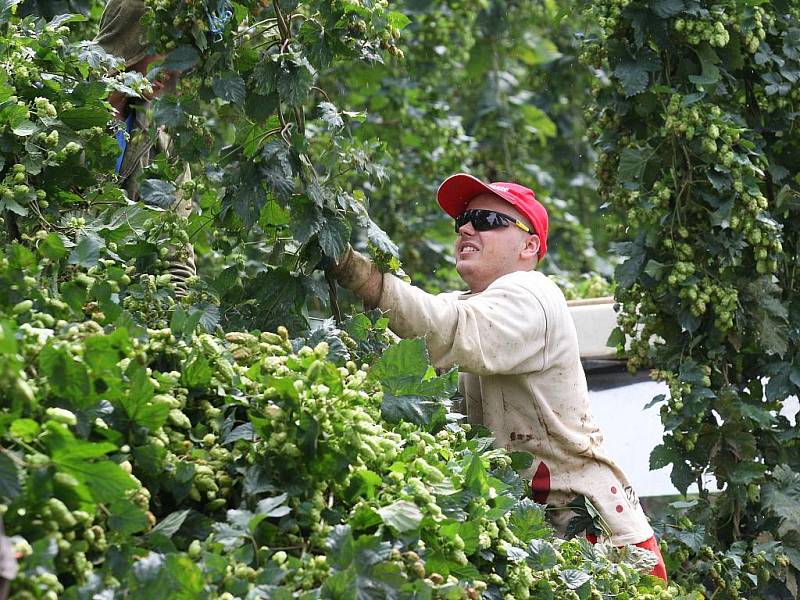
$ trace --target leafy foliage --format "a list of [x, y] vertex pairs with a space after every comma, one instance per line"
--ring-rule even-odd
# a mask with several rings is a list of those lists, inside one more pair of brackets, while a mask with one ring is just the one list
[[444, 176], [463, 170], [491, 180], [519, 181], [530, 185], [547, 207], [553, 223], [549, 255], [542, 265], [543, 270], [571, 279], [588, 270], [598, 270], [610, 277], [612, 269], [601, 255], [607, 233], [595, 218], [601, 214], [590, 169], [594, 153], [584, 136], [583, 108], [587, 101], [591, 73], [578, 63], [575, 33], [581, 28], [580, 13], [572, 3], [522, 3], [503, 0], [459, 2], [395, 2], [412, 20], [402, 32], [403, 60], [368, 67], [348, 65], [333, 70], [324, 80], [340, 88], [348, 105], [366, 111], [367, 121], [352, 129], [360, 151], [376, 164], [374, 177], [368, 181], [356, 170], [347, 173], [348, 179], [368, 195], [372, 214], [393, 239], [402, 240], [401, 257], [414, 281], [432, 291], [449, 290], [463, 285], [455, 273], [451, 252], [452, 222], [435, 204], [435, 193]]
[[[712, 570], [689, 561], [681, 575], [693, 580], [708, 572], [716, 597], [770, 597], [787, 592], [775, 578], [793, 580], [800, 563], [788, 575], [775, 566], [776, 541], [781, 539], [788, 556], [796, 556], [797, 535], [790, 516], [798, 507], [791, 490], [799, 439], [792, 415], [781, 413], [786, 399], [798, 393], [793, 372], [797, 352], [796, 211], [797, 181], [789, 175], [796, 171], [798, 138], [791, 122], [798, 97], [798, 54], [795, 47], [800, 15], [795, 4], [681, 1], [645, 2], [611, 0], [594, 2], [589, 11], [598, 24], [598, 35], [586, 43], [585, 60], [609, 76], [608, 85], [597, 87], [593, 132], [600, 154], [597, 168], [600, 190], [621, 215], [618, 250], [624, 259], [616, 271], [621, 312], [618, 342], [632, 337], [629, 364], [633, 368], [654, 363], [653, 377], [669, 384], [670, 393], [660, 410], [667, 435], [651, 456], [652, 467], [672, 465], [672, 481], [682, 492], [697, 483], [701, 499], [689, 510], [695, 521], [705, 523], [705, 531], [690, 539], [678, 534], [676, 544], [697, 556], [700, 541], [727, 556]], [[714, 503], [702, 474], [711, 473], [723, 492]], [[772, 570], [756, 576], [767, 560]], [[788, 504], [777, 510], [775, 502], [779, 497]], [[764, 559], [764, 541], [772, 546]], [[777, 518], [764, 518], [766, 510]]]
[[[92, 319], [56, 319], [47, 311], [59, 295], [40, 295], [22, 307], [2, 303], [0, 366], [5, 387], [14, 393], [0, 414], [0, 493], [6, 526], [22, 556], [20, 576], [13, 584], [18, 596], [80, 598], [90, 594], [168, 598], [327, 595], [341, 597], [399, 598], [421, 593], [430, 598], [547, 594], [558, 598], [570, 590], [605, 594], [621, 587], [661, 595], [659, 581], [642, 575], [650, 566], [629, 566], [627, 558], [602, 555], [585, 542], [554, 540], [543, 508], [524, 497], [530, 491], [511, 467], [513, 458], [438, 412], [383, 420], [388, 394], [409, 394], [440, 406], [453, 387], [453, 375], [435, 376], [420, 340], [403, 341], [386, 350], [368, 373], [353, 362], [360, 344], [343, 331], [332, 329], [312, 348], [301, 338], [290, 340], [287, 329], [211, 335], [183, 327], [142, 328], [102, 327]], [[51, 262], [31, 257], [23, 272], [35, 288], [46, 278]], [[2, 276], [17, 272], [4, 254]], [[376, 333], [368, 316], [359, 316], [361, 336], [367, 325]]]

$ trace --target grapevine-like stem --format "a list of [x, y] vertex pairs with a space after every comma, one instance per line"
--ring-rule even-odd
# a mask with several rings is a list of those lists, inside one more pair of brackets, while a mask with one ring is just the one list
[[278, 25], [282, 38], [286, 40], [290, 39], [291, 35], [288, 25], [282, 13], [278, 0], [273, 0], [273, 5], [277, 20]]
[[271, 39], [260, 43], [253, 46], [254, 49], [262, 49], [266, 52], [275, 46], [282, 43], [282, 41], [279, 37], [275, 39]]
[[234, 37], [238, 38], [246, 34], [250, 31], [255, 29], [260, 26], [268, 23], [272, 23], [261, 31], [266, 31], [274, 27], [278, 27], [277, 18], [268, 18], [256, 22], [249, 26], [235, 33]]
[[333, 104], [328, 94], [322, 89], [316, 86], [311, 86], [311, 88], [310, 89], [317, 92], [324, 97], [326, 101], [332, 104]]
[[336, 283], [331, 270], [326, 268], [325, 273], [326, 281], [328, 285], [329, 299], [334, 318], [337, 325], [341, 324], [343, 320], [337, 297]]

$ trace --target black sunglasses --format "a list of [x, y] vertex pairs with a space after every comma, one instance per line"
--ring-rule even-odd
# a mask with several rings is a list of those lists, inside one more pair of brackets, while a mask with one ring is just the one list
[[460, 228], [470, 222], [476, 231], [486, 231], [502, 227], [507, 227], [512, 224], [518, 227], [527, 233], [533, 233], [531, 229], [519, 220], [511, 216], [496, 211], [483, 209], [470, 209], [465, 211], [455, 218], [455, 230], [457, 234]]

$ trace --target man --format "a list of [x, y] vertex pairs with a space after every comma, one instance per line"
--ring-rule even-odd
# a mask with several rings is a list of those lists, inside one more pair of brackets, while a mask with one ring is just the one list
[[[526, 475], [532, 478], [533, 499], [559, 509], [581, 494], [598, 509], [610, 531], [610, 540], [616, 545], [634, 544], [652, 550], [660, 561], [652, 573], [666, 580], [666, 570], [652, 530], [625, 475], [603, 449], [602, 436], [589, 413], [587, 384], [580, 361], [576, 331], [561, 290], [535, 268], [547, 250], [548, 216], [531, 190], [515, 183], [485, 183], [467, 174], [455, 174], [443, 182], [436, 197], [444, 212], [455, 218], [456, 239], [455, 246], [456, 270], [469, 287], [469, 292], [431, 295], [393, 276], [381, 274], [367, 259], [350, 248], [334, 271], [341, 284], [361, 297], [369, 307], [376, 306], [387, 312], [392, 330], [402, 337], [424, 336], [434, 365], [440, 368], [458, 364], [468, 420], [487, 426], [496, 438], [496, 444], [512, 451], [529, 451], [537, 461]], [[563, 528], [569, 510], [555, 510], [554, 524]]]
[[[144, 101], [137, 98], [130, 98], [119, 92], [113, 92], [109, 99], [118, 120], [125, 124], [125, 131], [119, 131], [117, 137], [120, 148], [120, 155], [117, 166], [121, 186], [132, 200], [140, 200], [140, 179], [144, 170], [160, 152], [170, 156], [171, 139], [161, 127], [157, 132], [154, 140], [149, 137], [150, 97]], [[150, 53], [139, 21], [147, 9], [143, 0], [109, 0], [105, 7], [101, 18], [99, 31], [95, 41], [108, 53], [123, 59], [125, 69], [146, 75], [152, 63], [164, 57]], [[187, 292], [185, 281], [196, 274], [193, 246], [188, 243], [185, 247], [171, 252], [169, 269], [178, 296], [184, 296]], [[154, 98], [165, 93], [175, 93], [178, 73], [163, 70], [152, 84]], [[184, 219], [192, 213], [192, 197], [183, 197], [178, 189], [176, 199], [170, 209]], [[177, 187], [192, 177], [189, 168], [187, 164], [176, 181]]]

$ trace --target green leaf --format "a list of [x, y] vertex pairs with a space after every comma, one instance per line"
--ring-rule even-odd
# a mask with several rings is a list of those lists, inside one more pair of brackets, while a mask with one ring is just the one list
[[22, 268], [34, 266], [36, 263], [35, 255], [26, 247], [15, 241], [10, 245], [10, 249], [7, 245], [7, 255], [11, 266], [15, 268]]
[[767, 466], [761, 463], [751, 462], [742, 462], [737, 464], [735, 469], [730, 475], [728, 480], [732, 483], [742, 485], [746, 485], [761, 478], [766, 472], [768, 470]]
[[788, 465], [778, 465], [773, 471], [771, 478], [762, 488], [761, 495], [764, 507], [780, 519], [779, 534], [784, 535], [791, 531], [800, 532], [800, 474], [796, 473]]
[[526, 551], [513, 545], [510, 543], [503, 540], [499, 543], [504, 547], [508, 561], [512, 563], [517, 563], [525, 560], [529, 557]]
[[236, 214], [244, 225], [248, 228], [252, 227], [257, 221], [262, 207], [266, 199], [266, 192], [262, 187], [260, 181], [254, 182], [246, 180], [239, 186], [233, 186], [226, 192], [225, 199], [225, 205], [233, 207]]
[[202, 353], [194, 351], [184, 365], [182, 373], [182, 380], [185, 386], [190, 389], [203, 388], [210, 384], [213, 373], [208, 361]]
[[640, 255], [632, 256], [616, 267], [615, 272], [615, 277], [620, 287], [626, 289], [632, 286], [637, 280], [645, 258], [644, 254], [638, 254]]
[[[0, 320], [0, 356], [11, 357], [17, 354], [17, 341], [15, 335], [17, 329], [16, 322]], [[9, 361], [10, 364], [15, 364], [14, 361]]]
[[180, 99], [172, 96], [156, 98], [153, 104], [153, 119], [156, 124], [160, 126], [173, 127], [180, 127], [183, 123], [186, 115]]
[[533, 455], [528, 452], [522, 451], [509, 452], [509, 456], [511, 459], [511, 468], [516, 471], [524, 471], [532, 466], [534, 459]]
[[660, 280], [661, 279], [666, 267], [667, 266], [650, 258], [645, 266], [644, 272], [651, 277], [656, 280]]
[[323, 102], [318, 105], [321, 120], [330, 128], [334, 130], [342, 128], [344, 124], [343, 120], [336, 106], [330, 102]]
[[272, 93], [268, 95], [263, 95], [255, 93], [250, 93], [246, 95], [245, 104], [245, 110], [248, 116], [256, 122], [261, 123], [267, 122], [270, 117], [275, 115], [279, 100], [276, 93]]
[[85, 106], [61, 111], [60, 110], [59, 117], [63, 123], [75, 130], [87, 129], [94, 127], [105, 127], [113, 118], [109, 111], [102, 107]]
[[16, 135], [21, 137], [25, 137], [29, 136], [33, 134], [38, 130], [37, 126], [31, 121], [26, 119], [19, 122], [12, 127], [12, 132]]
[[534, 539], [544, 538], [552, 531], [545, 518], [544, 508], [527, 497], [516, 504], [508, 518], [509, 528], [521, 541], [527, 543]]
[[208, 333], [212, 332], [216, 329], [220, 322], [220, 313], [219, 306], [210, 302], [202, 302], [192, 306], [190, 313], [194, 315], [196, 311], [200, 313], [199, 322], [200, 326]]
[[160, 68], [168, 70], [187, 71], [197, 65], [200, 59], [200, 55], [194, 47], [186, 45], [181, 45], [170, 52], [164, 59]]
[[166, 537], [172, 537], [180, 528], [190, 513], [192, 509], [186, 509], [181, 511], [175, 511], [160, 521], [149, 533], [149, 535], [160, 534]]
[[646, 167], [652, 155], [652, 149], [646, 146], [643, 148], [625, 147], [620, 154], [619, 161], [618, 173], [620, 180], [624, 183], [634, 184], [638, 186], [642, 184], [642, 178]]
[[123, 328], [119, 328], [109, 335], [96, 335], [85, 339], [84, 360], [90, 369], [98, 373], [102, 373], [112, 371], [120, 360], [124, 357], [130, 342], [128, 335], [127, 330]]
[[646, 90], [649, 82], [649, 72], [635, 61], [626, 61], [618, 64], [614, 71], [614, 75], [619, 79], [627, 98], [641, 93]]
[[[508, 514], [512, 510], [516, 503], [515, 498], [505, 494], [503, 494], [496, 497], [492, 502], [493, 506], [486, 512], [486, 518], [490, 520], [496, 520]], [[495, 479], [490, 479], [490, 487], [496, 487], [500, 482]]]
[[377, 511], [384, 523], [392, 527], [401, 533], [417, 530], [422, 522], [423, 515], [420, 509], [413, 503], [404, 500], [400, 500], [390, 505], [381, 508]]
[[14, 499], [21, 493], [21, 486], [19, 470], [13, 460], [8, 456], [7, 451], [0, 451], [0, 496], [9, 499]]
[[290, 514], [291, 508], [285, 504], [288, 497], [287, 493], [284, 493], [277, 496], [263, 499], [257, 503], [257, 514], [266, 517], [281, 517]]
[[720, 64], [720, 58], [712, 47], [708, 44], [704, 44], [696, 51], [701, 64], [702, 74], [698, 76], [691, 75], [688, 77], [691, 82], [700, 85], [706, 86], [718, 83], [721, 79], [720, 69], [715, 65]]
[[464, 476], [464, 481], [465, 487], [477, 495], [482, 496], [488, 493], [489, 489], [488, 477], [486, 469], [479, 454], [472, 454], [470, 461]]
[[675, 538], [695, 552], [699, 552], [705, 543], [705, 527], [701, 526], [697, 526], [687, 530], [674, 529], [671, 533]]
[[535, 570], [544, 570], [554, 568], [558, 563], [558, 558], [555, 549], [551, 543], [545, 540], [539, 539], [534, 539], [527, 545], [528, 556], [527, 563]]
[[284, 325], [292, 330], [293, 327], [304, 328], [308, 326], [303, 313], [305, 303], [308, 293], [307, 283], [303, 276], [296, 276], [285, 269], [272, 269], [267, 272], [260, 273], [256, 278], [252, 280], [245, 292], [257, 299], [256, 308], [256, 315], [253, 322], [253, 326], [266, 331], [274, 331], [277, 326]]
[[277, 76], [279, 69], [278, 64], [272, 60], [271, 56], [267, 55], [264, 59], [259, 62], [254, 68], [252, 73], [251, 82], [256, 92], [263, 96], [268, 96], [277, 90]]
[[38, 249], [41, 254], [53, 261], [57, 261], [63, 258], [67, 255], [67, 251], [62, 240], [56, 233], [50, 232], [38, 245]]
[[0, 198], [0, 210], [7, 210], [21, 216], [28, 216], [28, 208], [24, 206], [17, 202], [15, 198], [11, 197], [6, 198]]
[[14, 7], [22, 2], [22, 0], [3, 0], [0, 3], [0, 23], [7, 23], [13, 13], [12, 10]]
[[143, 202], [152, 207], [157, 207], [165, 210], [170, 208], [176, 202], [176, 187], [171, 183], [167, 181], [159, 179], [146, 179], [141, 183], [140, 190], [140, 195]]
[[175, 336], [181, 338], [189, 338], [193, 334], [203, 315], [203, 311], [199, 310], [194, 307], [187, 309], [180, 305], [176, 305], [170, 321], [170, 329]]
[[710, 218], [710, 223], [714, 226], [718, 226], [726, 229], [730, 227], [730, 222], [734, 201], [731, 199], [720, 205], [718, 209], [711, 213]]
[[685, 461], [676, 458], [672, 464], [671, 481], [682, 494], [685, 494], [688, 488], [696, 479], [695, 474], [690, 466]]
[[646, 410], [666, 400], [666, 394], [659, 394], [654, 397], [644, 406], [643, 410]]
[[411, 20], [404, 14], [400, 12], [396, 11], [390, 11], [386, 16], [388, 24], [391, 26], [401, 30], [411, 23]]
[[352, 475], [350, 484], [346, 492], [348, 499], [353, 500], [359, 497], [365, 497], [371, 500], [375, 495], [375, 491], [381, 487], [383, 480], [381, 476], [374, 472], [367, 469], [360, 469]]
[[299, 56], [295, 56], [283, 60], [277, 76], [277, 89], [282, 101], [291, 106], [301, 105], [307, 97], [311, 87], [315, 81], [315, 72], [313, 68], [306, 58]]
[[100, 250], [105, 248], [105, 242], [99, 237], [92, 233], [86, 233], [80, 240], [77, 245], [73, 248], [68, 261], [71, 264], [77, 264], [83, 267], [89, 267], [96, 266], [100, 257]]
[[152, 552], [135, 563], [132, 570], [131, 585], [131, 597], [144, 598], [179, 600], [191, 600], [203, 597], [205, 587], [203, 574], [198, 564], [186, 555], [172, 553], [165, 555]]
[[457, 534], [463, 541], [465, 554], [469, 555], [478, 550], [480, 535], [482, 528], [480, 523], [477, 519], [465, 522], [455, 521], [443, 522], [439, 528], [439, 538], [446, 544], [455, 540]]
[[685, 4], [684, 0], [654, 0], [650, 5], [651, 10], [657, 15], [663, 19], [667, 19], [680, 13], [685, 10]]
[[88, 298], [88, 291], [84, 284], [74, 280], [69, 280], [62, 284], [60, 289], [63, 300], [71, 307], [73, 311], [79, 314], [83, 314], [83, 307]]
[[667, 466], [673, 463], [677, 457], [675, 451], [662, 444], [660, 444], [651, 450], [649, 466], [650, 466], [650, 470], [656, 470]]
[[41, 429], [38, 423], [32, 419], [26, 418], [14, 420], [9, 429], [12, 436], [23, 440], [29, 442], [33, 440], [40, 433]]
[[565, 569], [559, 573], [559, 576], [564, 583], [569, 589], [574, 590], [585, 584], [591, 580], [591, 576], [587, 573], [583, 571], [575, 569]]
[[128, 382], [127, 392], [119, 401], [119, 405], [129, 420], [139, 426], [154, 432], [166, 423], [170, 409], [167, 404], [153, 403], [154, 388], [146, 372], [145, 367], [133, 361], [127, 370]]
[[54, 460], [60, 469], [73, 476], [88, 487], [94, 500], [102, 503], [113, 502], [123, 497], [127, 490], [135, 489], [139, 486], [116, 464], [110, 461], [102, 462], [90, 462], [72, 457], [63, 457], [58, 460]]
[[402, 394], [406, 389], [413, 388], [427, 373], [429, 365], [429, 359], [424, 339], [420, 338], [403, 340], [387, 349], [381, 357], [372, 367], [369, 374], [370, 380], [379, 381], [384, 389], [396, 394]]
[[52, 459], [57, 463], [62, 460], [84, 460], [103, 457], [116, 449], [115, 445], [109, 442], [90, 442], [75, 438], [71, 431], [64, 425], [52, 422], [47, 422], [46, 427], [47, 432], [43, 440], [46, 446], [50, 451]]
[[127, 536], [144, 530], [148, 527], [148, 523], [146, 515], [140, 508], [127, 499], [121, 499], [112, 503], [109, 508], [111, 514], [109, 518], [109, 528], [116, 534]]
[[618, 327], [615, 327], [612, 331], [607, 340], [606, 345], [610, 347], [615, 348], [620, 345], [624, 345], [626, 340], [624, 332]]
[[[768, 411], [760, 407], [742, 403], [741, 408], [742, 416], [755, 422], [760, 427], [769, 429], [776, 420], [776, 417]], [[786, 397], [786, 395], [782, 395], [782, 399]], [[772, 383], [772, 379], [770, 379], [770, 384]], [[767, 387], [769, 388], [769, 383]]]
[[519, 109], [525, 123], [537, 136], [542, 145], [546, 144], [548, 138], [554, 137], [557, 133], [557, 126], [544, 111], [532, 104], [522, 104]]
[[758, 341], [767, 354], [783, 356], [788, 350], [788, 338], [789, 332], [787, 323], [788, 311], [781, 298], [781, 288], [768, 277], [759, 277], [746, 287], [747, 296], [753, 301], [750, 305], [752, 313], [753, 325], [759, 333]]
[[352, 563], [355, 553], [353, 536], [349, 525], [336, 525], [329, 534], [325, 544], [331, 559], [331, 565], [335, 568], [340, 569], [345, 569]]
[[319, 243], [325, 255], [337, 260], [342, 257], [349, 243], [351, 231], [350, 225], [345, 219], [336, 215], [327, 217], [323, 222], [318, 234]]
[[408, 395], [394, 396], [389, 392], [385, 392], [381, 407], [381, 415], [388, 423], [396, 423], [405, 421], [429, 428], [444, 424], [446, 417], [446, 410], [444, 405], [441, 401], [428, 399], [417, 395]]
[[43, 374], [47, 379], [55, 398], [66, 400], [73, 406], [79, 408], [87, 408], [93, 404], [93, 400], [89, 397], [90, 385], [88, 374], [84, 364], [74, 359], [64, 347], [50, 344], [42, 349], [38, 362]]
[[268, 187], [280, 201], [286, 202], [291, 198], [295, 188], [293, 171], [288, 147], [283, 141], [275, 140], [265, 145], [261, 153], [263, 160], [260, 170]]
[[397, 246], [383, 230], [371, 219], [367, 217], [367, 235], [368, 239], [378, 250], [396, 257], [399, 256], [399, 250]]
[[227, 72], [222, 75], [215, 77], [212, 83], [212, 88], [217, 97], [228, 102], [235, 104], [240, 105], [244, 102], [246, 93], [244, 80], [235, 72]]

